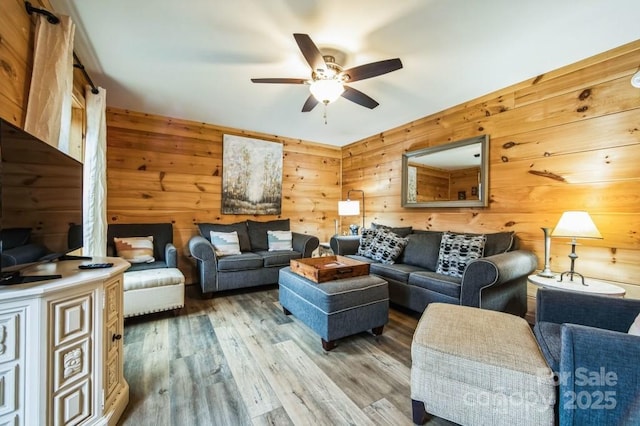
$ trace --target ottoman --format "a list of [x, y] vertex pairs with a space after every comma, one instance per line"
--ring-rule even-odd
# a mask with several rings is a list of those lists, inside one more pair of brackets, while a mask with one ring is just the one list
[[318, 284], [291, 271], [288, 266], [279, 271], [279, 300], [286, 315], [292, 314], [315, 332], [321, 336], [323, 348], [327, 351], [333, 350], [337, 339], [369, 330], [375, 335], [381, 334], [384, 326], [388, 321], [388, 312], [389, 302], [387, 281], [371, 275], [339, 279]]
[[182, 308], [184, 305], [184, 286], [185, 280], [184, 276], [178, 268], [155, 268], [150, 269], [125, 272], [123, 276], [123, 281], [124, 297], [123, 301], [124, 309], [124, 318], [129, 317], [167, 310]]
[[539, 348], [528, 323], [522, 318], [505, 313], [449, 304], [430, 303], [417, 325], [412, 342], [411, 393], [414, 423], [423, 424], [428, 418], [427, 413], [464, 425], [553, 425], [556, 396], [554, 377]]

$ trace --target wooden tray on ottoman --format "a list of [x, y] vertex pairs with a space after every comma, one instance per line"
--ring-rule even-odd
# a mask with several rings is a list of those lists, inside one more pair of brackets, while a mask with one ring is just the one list
[[340, 279], [366, 275], [369, 275], [369, 265], [368, 263], [341, 256], [324, 256], [326, 257], [306, 258], [289, 261], [291, 271], [308, 279], [316, 283], [320, 283]]

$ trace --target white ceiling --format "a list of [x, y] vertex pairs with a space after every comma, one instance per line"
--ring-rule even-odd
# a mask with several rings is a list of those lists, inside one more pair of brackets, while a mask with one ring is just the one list
[[[636, 0], [308, 0], [134, 0], [50, 0], [56, 12], [71, 15], [77, 25], [75, 48], [95, 83], [107, 89], [108, 106], [342, 146], [577, 61], [640, 38], [640, 1]], [[405, 66], [402, 70], [350, 84], [381, 103], [372, 111], [342, 98], [327, 107], [328, 124], [324, 125], [322, 104], [309, 113], [300, 112], [308, 93], [308, 85], [251, 84], [250, 78], [273, 77], [310, 78], [309, 68], [292, 37], [297, 32], [309, 34], [318, 46], [338, 48], [346, 53], [345, 68], [399, 56]]]

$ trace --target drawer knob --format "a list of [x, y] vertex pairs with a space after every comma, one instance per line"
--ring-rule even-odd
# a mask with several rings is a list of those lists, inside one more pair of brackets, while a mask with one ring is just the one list
[[122, 335], [120, 334], [113, 334], [112, 339], [112, 341], [114, 341], [122, 339]]

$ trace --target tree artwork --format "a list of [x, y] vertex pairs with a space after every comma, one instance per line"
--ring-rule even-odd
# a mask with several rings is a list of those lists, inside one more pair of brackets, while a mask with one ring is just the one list
[[277, 215], [281, 214], [283, 153], [282, 144], [255, 139], [224, 134], [223, 146], [222, 214], [244, 214]]

